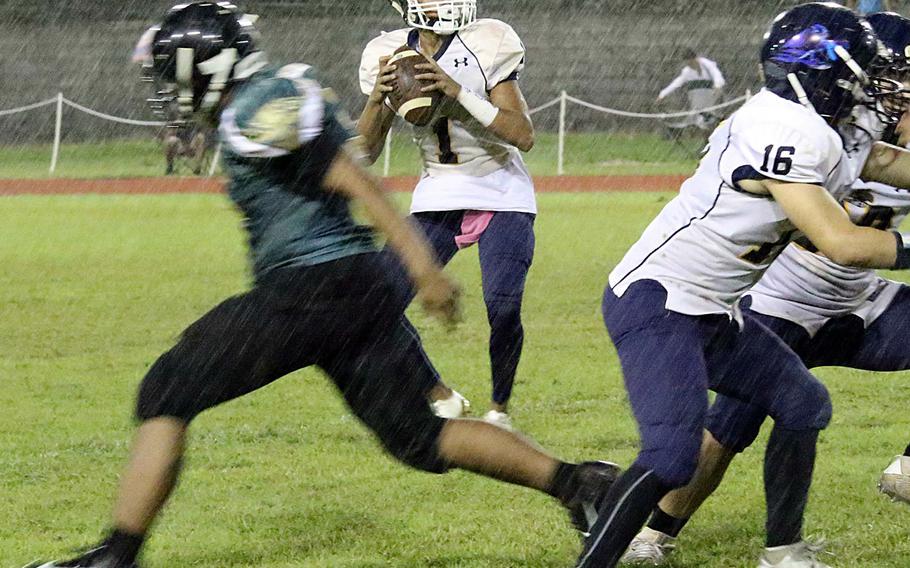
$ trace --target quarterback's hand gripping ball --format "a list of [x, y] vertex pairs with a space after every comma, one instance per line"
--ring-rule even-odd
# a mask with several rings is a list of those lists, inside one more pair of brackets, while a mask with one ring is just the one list
[[422, 71], [416, 69], [415, 66], [428, 61], [424, 55], [407, 46], [401, 46], [393, 55], [387, 63], [396, 67], [393, 89], [388, 95], [388, 100], [391, 108], [408, 122], [417, 126], [426, 126], [431, 121], [443, 95], [439, 91], [425, 92], [421, 90], [429, 83], [415, 79]]

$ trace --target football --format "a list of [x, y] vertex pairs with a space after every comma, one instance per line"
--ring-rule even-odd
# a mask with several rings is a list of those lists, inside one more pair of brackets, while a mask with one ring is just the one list
[[408, 46], [403, 46], [395, 51], [389, 62], [397, 67], [395, 74], [394, 90], [389, 93], [388, 99], [392, 109], [408, 122], [417, 126], [426, 126], [432, 119], [436, 109], [443, 95], [437, 91], [426, 93], [420, 89], [428, 84], [414, 78], [425, 71], [416, 70], [414, 66], [428, 61], [424, 55]]

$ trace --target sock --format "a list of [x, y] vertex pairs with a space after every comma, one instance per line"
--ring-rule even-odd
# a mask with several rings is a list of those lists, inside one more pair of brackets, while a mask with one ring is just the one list
[[675, 538], [687, 523], [691, 517], [680, 518], [674, 517], [666, 513], [658, 506], [654, 508], [651, 518], [647, 526], [654, 530]]
[[578, 465], [560, 461], [553, 478], [546, 492], [557, 499], [564, 503], [568, 501], [574, 496], [576, 489], [574, 481], [574, 474]]
[[614, 568], [630, 543], [659, 501], [670, 491], [670, 487], [661, 482], [652, 471], [634, 463], [612, 486], [599, 513], [598, 519], [591, 531], [591, 536], [586, 540], [585, 547], [576, 568]]
[[910, 457], [910, 445], [909, 443], [903, 454], [905, 456]]
[[770, 548], [792, 544], [801, 540], [803, 518], [813, 474], [818, 434], [817, 430], [796, 431], [788, 430], [775, 426], [771, 434], [766, 452], [764, 466], [764, 476], [767, 507], [766, 534], [766, 546]]
[[135, 560], [145, 540], [145, 535], [137, 535], [125, 532], [118, 529], [114, 529], [105, 541], [108, 550], [111, 557], [116, 560], [118, 564], [132, 564]]

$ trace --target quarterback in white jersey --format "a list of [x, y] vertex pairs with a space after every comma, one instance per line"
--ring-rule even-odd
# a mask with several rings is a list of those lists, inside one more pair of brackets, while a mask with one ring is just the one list
[[[507, 408], [524, 340], [520, 314], [526, 276], [533, 258], [534, 242], [533, 224], [537, 211], [533, 184], [520, 154], [533, 146], [533, 127], [517, 80], [524, 69], [525, 49], [517, 33], [506, 23], [493, 19], [476, 19], [476, 0], [390, 0], [409, 27], [383, 34], [369, 42], [364, 50], [360, 70], [361, 89], [368, 99], [357, 126], [373, 161], [378, 157], [396, 115], [386, 101], [394, 78], [394, 64], [389, 64], [389, 56], [404, 44], [426, 55], [427, 63], [417, 65], [417, 79], [425, 82], [424, 91], [440, 91], [445, 97], [428, 126], [413, 126], [413, 137], [421, 152], [423, 171], [414, 193], [410, 209], [414, 220], [423, 228], [442, 263], [447, 263], [459, 249], [478, 243], [484, 295], [491, 330], [490, 351], [493, 390], [490, 410], [484, 418], [509, 427]], [[441, 415], [460, 414], [466, 401], [441, 383], [433, 392], [434, 406]]]
[[[670, 490], [687, 485], [697, 469], [708, 407], [707, 388], [760, 408], [776, 422], [766, 453], [767, 534], [761, 567], [825, 567], [802, 539], [802, 521], [812, 477], [818, 432], [830, 422], [831, 404], [826, 390], [791, 349], [751, 316], [740, 313], [739, 302], [791, 240], [804, 234], [835, 262], [857, 266], [899, 268], [910, 267], [910, 257], [899, 234], [852, 224], [836, 199], [855, 179], [835, 125], [868, 97], [877, 98], [897, 92], [901, 85], [868, 75], [878, 54], [878, 41], [869, 24], [849, 10], [831, 3], [808, 3], [780, 14], [767, 32], [760, 57], [766, 87], [717, 128], [695, 174], [649, 226], [610, 275], [603, 302], [604, 321], [619, 357], [630, 402], [642, 436], [638, 458], [613, 486], [591, 532], [578, 567], [614, 567], [651, 511]], [[881, 152], [893, 156], [891, 147]]]

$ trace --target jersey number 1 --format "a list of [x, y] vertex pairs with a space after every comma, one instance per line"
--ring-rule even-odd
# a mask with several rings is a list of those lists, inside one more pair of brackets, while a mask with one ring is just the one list
[[[780, 146], [775, 156], [771, 170], [774, 174], [781, 175], [785, 175], [789, 173], [792, 167], [792, 157], [795, 153], [795, 147], [789, 146]], [[771, 153], [774, 147], [773, 145], [769, 145], [765, 149], [763, 162], [760, 170], [767, 173], [771, 157]]]
[[451, 147], [450, 126], [450, 121], [446, 118], [441, 118], [435, 123], [434, 130], [437, 138], [439, 150], [438, 158], [441, 164], [458, 164], [458, 156], [453, 152]]

